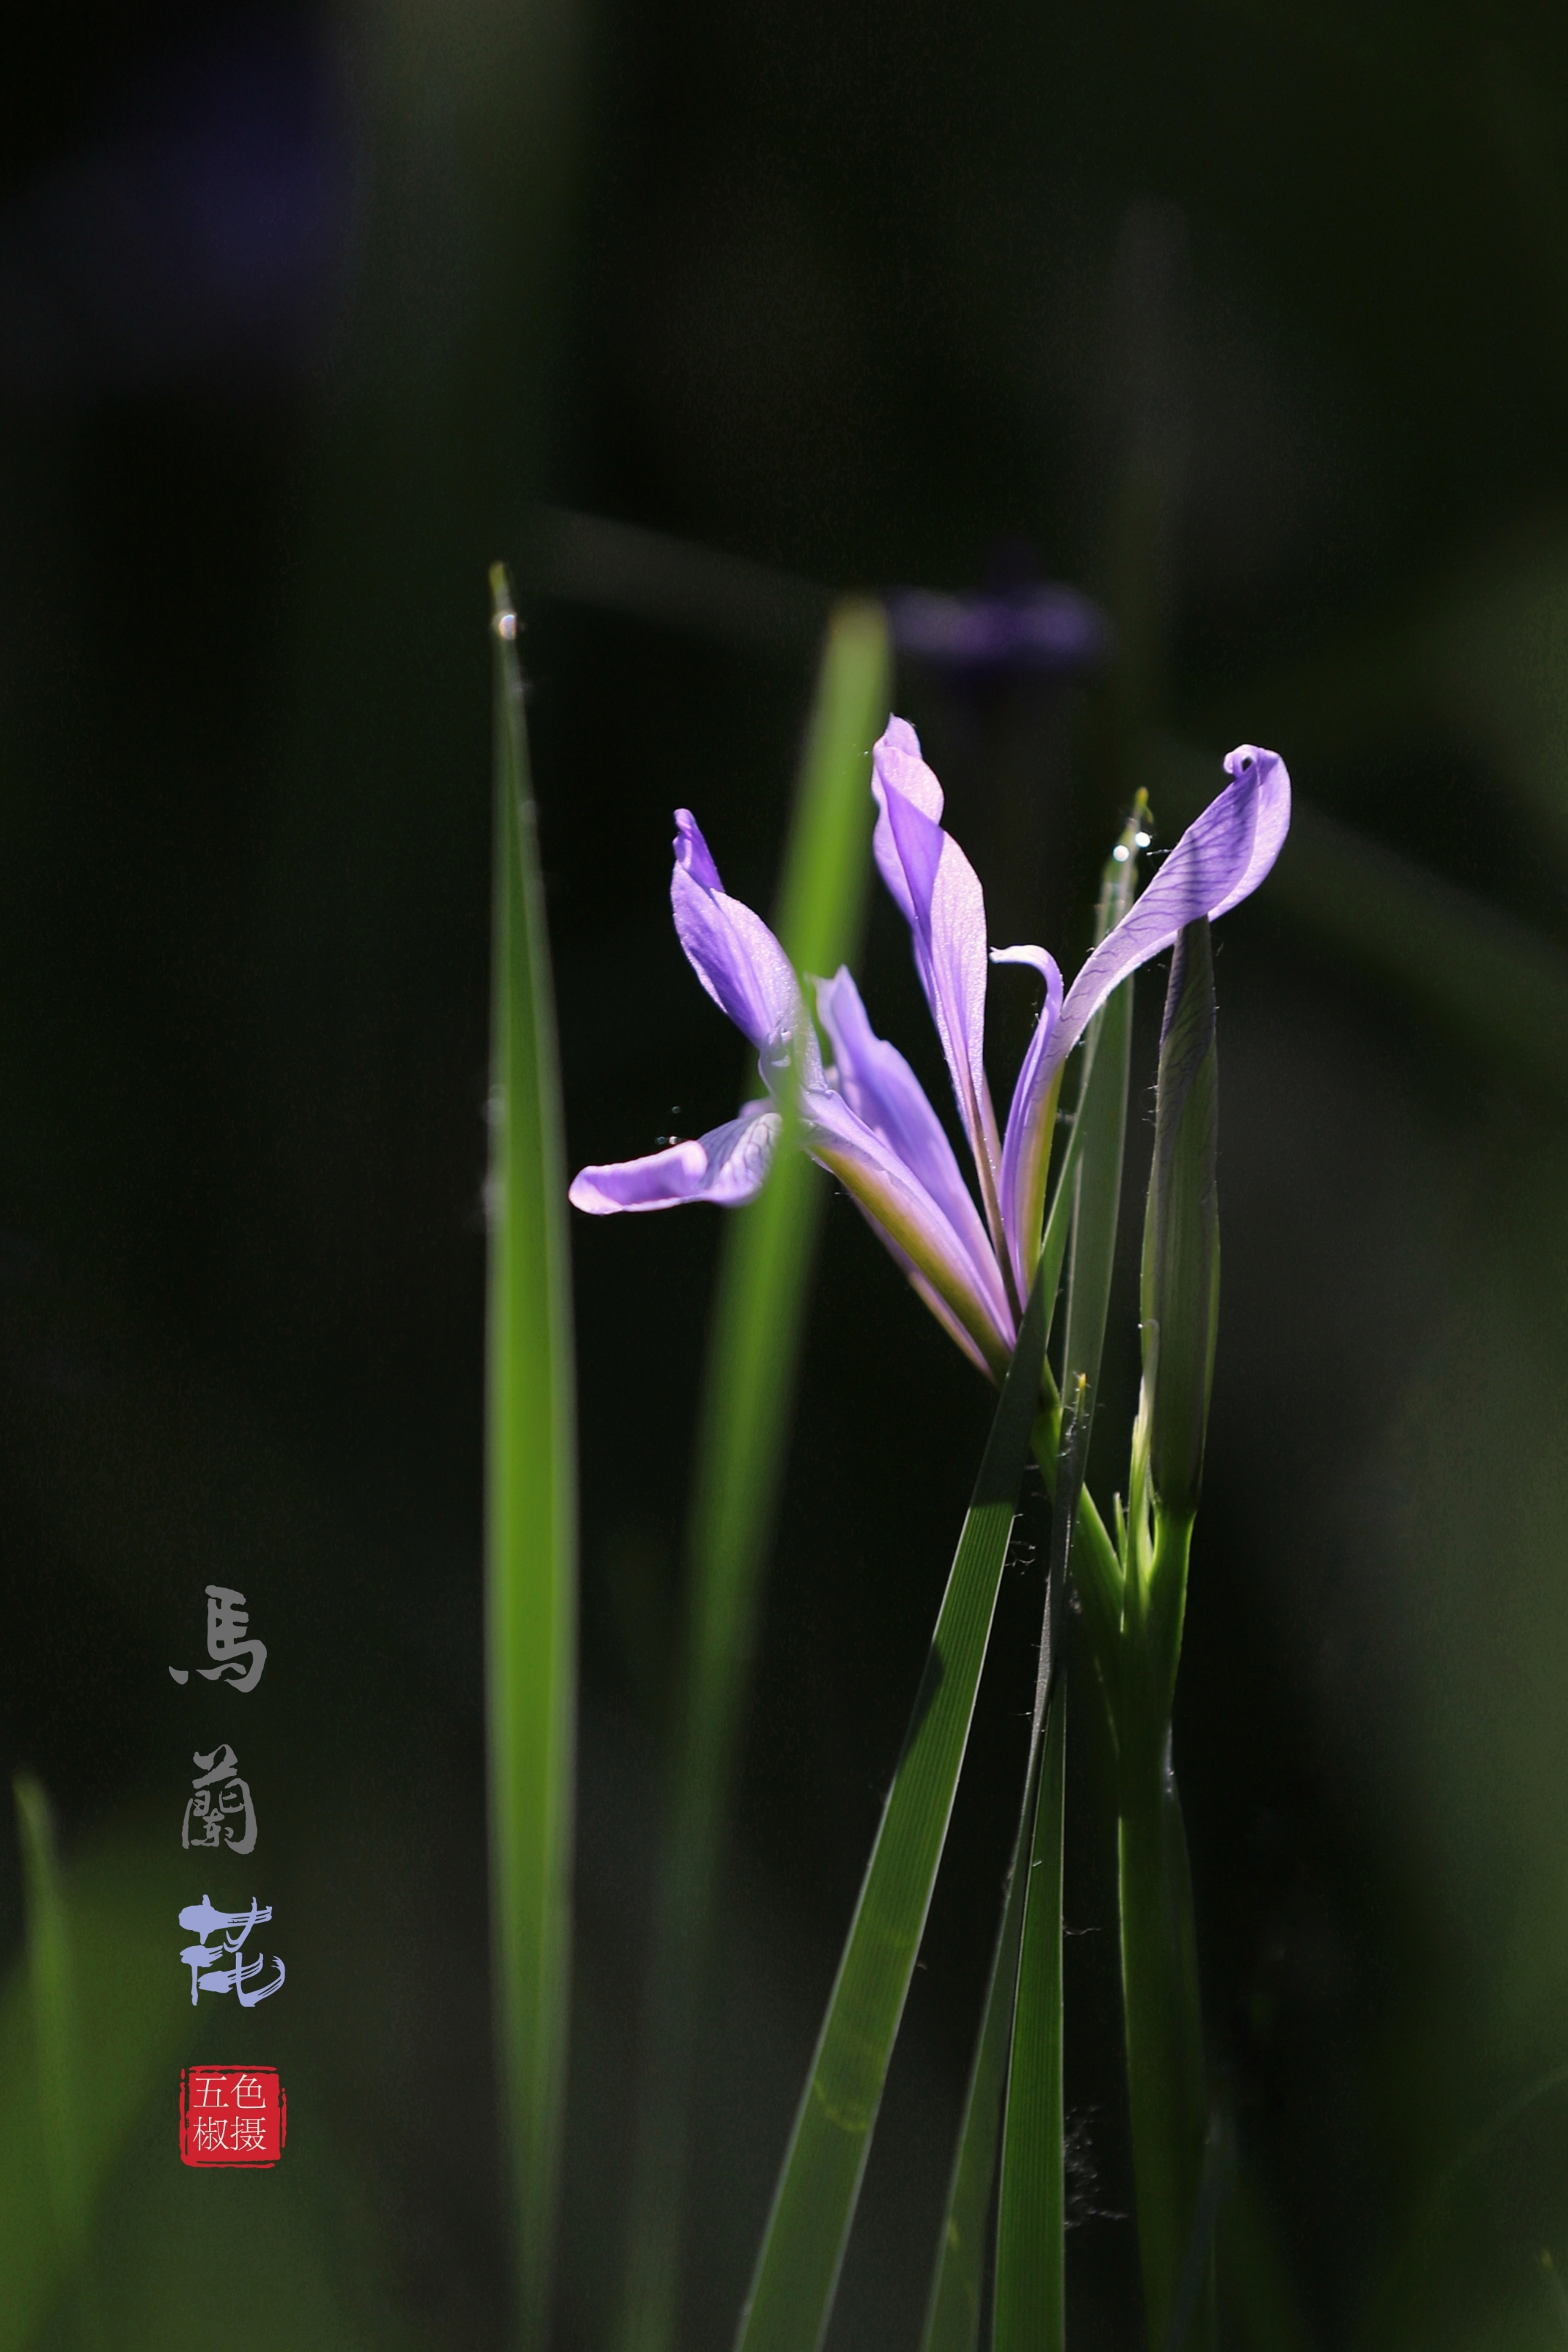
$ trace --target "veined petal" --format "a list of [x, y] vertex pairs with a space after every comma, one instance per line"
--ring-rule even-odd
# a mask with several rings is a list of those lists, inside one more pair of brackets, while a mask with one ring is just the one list
[[675, 863], [672, 877], [672, 904], [675, 928], [683, 948], [706, 992], [759, 1050], [772, 1038], [797, 1028], [804, 1010], [800, 988], [784, 950], [767, 925], [748, 907], [725, 894], [712, 856], [690, 812], [676, 811]]
[[1046, 987], [1045, 1002], [1016, 1082], [1003, 1143], [1000, 1182], [1001, 1214], [1018, 1296], [1027, 1298], [1032, 1282], [1043, 1221], [1045, 1192], [1054, 1118], [1060, 1058], [1051, 1070], [1046, 1066], [1062, 1008], [1062, 977], [1055, 960], [1041, 948], [1022, 945], [991, 951], [991, 962], [1031, 964], [1043, 977]]
[[836, 1066], [831, 1081], [855, 1115], [904, 1163], [942, 1212], [966, 1250], [977, 1283], [999, 1326], [1009, 1319], [1005, 1291], [996, 1276], [994, 1254], [947, 1135], [909, 1064], [896, 1047], [874, 1035], [852, 976], [842, 966], [833, 978], [814, 982], [818, 1013], [831, 1045]]
[[916, 965], [947, 1060], [962, 1119], [973, 1150], [989, 1224], [998, 1228], [997, 1186], [1000, 1150], [984, 1065], [984, 1022], [987, 977], [987, 938], [983, 893], [977, 877], [957, 844], [940, 826], [943, 800], [940, 784], [920, 756], [917, 738], [907, 723], [894, 718], [874, 749], [873, 790], [879, 810], [873, 845], [879, 870], [910, 926]]
[[1126, 974], [1171, 945], [1186, 923], [1206, 916], [1212, 920], [1239, 903], [1263, 880], [1275, 860], [1290, 826], [1291, 790], [1287, 769], [1277, 754], [1246, 743], [1229, 753], [1223, 763], [1232, 780], [1187, 830], [1122, 921], [1091, 954], [1068, 992], [1044, 1063], [1047, 1076], [1063, 1061], [1094, 1014]]
[[894, 792], [937, 824], [944, 809], [944, 796], [938, 779], [922, 758], [918, 738], [911, 724], [894, 715], [873, 750], [873, 795], [880, 810], [873, 837], [873, 855], [883, 879], [910, 926], [916, 924], [915, 904], [898, 849], [892, 836], [887, 812], [888, 795]]
[[1015, 1333], [1010, 1313], [997, 1314], [992, 1300], [1000, 1285], [999, 1271], [988, 1248], [988, 1266], [982, 1275], [945, 1213], [904, 1160], [852, 1111], [841, 1096], [824, 1085], [800, 1093], [801, 1139], [808, 1151], [838, 1178], [906, 1269], [919, 1272], [973, 1343], [989, 1370], [999, 1379], [1010, 1357]]
[[768, 1102], [747, 1103], [737, 1118], [703, 1136], [628, 1162], [585, 1167], [573, 1181], [568, 1194], [572, 1205], [590, 1214], [648, 1212], [699, 1201], [734, 1207], [751, 1200], [762, 1189], [782, 1127], [782, 1118]]

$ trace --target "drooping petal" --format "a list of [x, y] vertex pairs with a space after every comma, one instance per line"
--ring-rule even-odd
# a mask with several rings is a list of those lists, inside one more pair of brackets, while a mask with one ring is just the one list
[[785, 952], [767, 925], [751, 909], [725, 893], [710, 852], [690, 812], [676, 811], [675, 863], [672, 877], [672, 905], [676, 932], [705, 991], [759, 1050], [773, 1037], [791, 1033], [803, 1013], [800, 989]]
[[1009, 1359], [1015, 1335], [1012, 1317], [1004, 1309], [998, 1317], [993, 1300], [998, 1278], [993, 1259], [988, 1278], [982, 1279], [952, 1223], [903, 1159], [860, 1118], [840, 1094], [825, 1085], [800, 1092], [801, 1139], [807, 1150], [840, 1180], [905, 1269], [918, 1272], [973, 1342], [989, 1370], [999, 1378]]
[[722, 1206], [740, 1206], [761, 1190], [781, 1132], [782, 1118], [768, 1102], [755, 1101], [746, 1105], [736, 1118], [703, 1136], [628, 1162], [585, 1167], [573, 1181], [568, 1194], [572, 1205], [590, 1214], [650, 1212], [703, 1200]]
[[1026, 1299], [1032, 1283], [1043, 1218], [1045, 1188], [1055, 1114], [1056, 1079], [1046, 1066], [1062, 1007], [1062, 977], [1055, 960], [1041, 948], [1022, 945], [991, 951], [991, 962], [1030, 964], [1045, 979], [1046, 998], [1016, 1082], [1003, 1143], [1000, 1184], [1001, 1214], [1018, 1296]]
[[832, 1081], [851, 1109], [909, 1169], [944, 1214], [967, 1255], [977, 1286], [999, 1326], [1009, 1319], [1006, 1296], [987, 1234], [946, 1133], [908, 1062], [894, 1045], [873, 1034], [855, 982], [847, 969], [842, 967], [832, 979], [815, 982], [817, 1013], [831, 1043], [835, 1061]]
[[873, 845], [879, 871], [911, 927], [915, 962], [951, 1073], [961, 1118], [973, 1150], [988, 1221], [995, 1233], [999, 1223], [997, 1188], [1000, 1150], [983, 1060], [987, 966], [986, 920], [982, 887], [967, 857], [939, 824], [944, 801], [938, 782], [920, 756], [918, 740], [908, 723], [894, 718], [874, 749], [873, 790], [879, 810]]
[[1207, 915], [1211, 920], [1233, 908], [1254, 890], [1270, 869], [1290, 828], [1291, 782], [1283, 761], [1270, 751], [1245, 743], [1228, 755], [1223, 765], [1232, 780], [1186, 832], [1126, 916], [1091, 954], [1068, 992], [1044, 1064], [1047, 1077], [1065, 1058], [1094, 1014], [1126, 974], [1171, 945], [1186, 923]]

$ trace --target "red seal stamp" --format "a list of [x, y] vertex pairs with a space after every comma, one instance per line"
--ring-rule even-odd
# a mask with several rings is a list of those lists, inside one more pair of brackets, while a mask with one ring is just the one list
[[277, 2163], [284, 2148], [287, 2123], [286, 2098], [276, 2067], [195, 2065], [182, 2072], [180, 2100], [180, 2152], [183, 2164], [198, 2167], [223, 2166], [269, 2167]]

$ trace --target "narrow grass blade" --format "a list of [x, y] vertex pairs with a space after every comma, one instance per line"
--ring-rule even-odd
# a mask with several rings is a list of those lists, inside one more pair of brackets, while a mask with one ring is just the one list
[[1119, 1871], [1126, 2056], [1139, 2242], [1150, 2352], [1170, 2352], [1175, 2342], [1212, 2348], [1218, 2324], [1212, 2215], [1205, 2221], [1204, 2192], [1214, 2175], [1189, 1867], [1168, 1742], [1212, 1369], [1220, 1247], [1214, 1187], [1218, 1118], [1212, 961], [1207, 923], [1187, 927], [1173, 958], [1162, 1040], [1142, 1285], [1144, 1375], [1128, 1496], [1118, 1710]]
[[17, 1774], [14, 1785], [26, 1887], [27, 1956], [45, 2183], [59, 2261], [74, 2294], [79, 2342], [91, 2347], [100, 2340], [89, 2257], [89, 2192], [78, 2132], [84, 2078], [67, 1906], [60, 1879], [51, 1810], [43, 1787], [29, 1774]]
[[[824, 1193], [821, 1174], [789, 1144], [788, 1131], [761, 1198], [727, 1221], [705, 1378], [688, 1550], [689, 1614], [677, 1712], [643, 2047], [625, 2286], [619, 2336], [623, 2352], [664, 2352], [676, 2333], [689, 2089], [706, 1947], [732, 1783], [742, 1700], [753, 1653], [758, 1594], [772, 1532], [789, 1429], [791, 1402]], [[889, 661], [885, 620], [879, 605], [846, 601], [830, 621], [786, 856], [777, 927], [797, 971], [827, 974], [853, 954], [862, 920], [871, 845], [870, 747], [885, 721]]]
[[1166, 2342], [1165, 2352], [1184, 2352], [1213, 2267], [1216, 2231], [1221, 2208], [1235, 2181], [1235, 2143], [1228, 2118], [1218, 2108], [1210, 2118], [1183, 2269]]
[[1542, 2249], [1539, 2257], [1544, 2284], [1556, 2326], [1556, 2334], [1568, 2338], [1568, 2295], [1549, 2250]]
[[1037, 1402], [1043, 1357], [1043, 1297], [1037, 1276], [963, 1528], [910, 1723], [842, 1956], [776, 2194], [737, 2340], [742, 2352], [816, 2352], [827, 2325], [888, 2067], [925, 1921], [967, 1743]]
[[517, 2302], [516, 2342], [527, 2351], [543, 2345], [548, 2330], [567, 2036], [576, 1655], [576, 1524], [573, 1369], [565, 1180], [553, 1001], [511, 595], [503, 569], [494, 572], [496, 792], [486, 1425], [486, 1635], [492, 1896], [504, 2108], [511, 2176]]
[[1065, 2341], [1065, 2225], [1063, 2158], [1063, 2032], [1061, 1917], [1066, 1690], [1059, 1681], [1050, 1704], [1034, 1812], [1011, 2036], [998, 2200], [997, 2263], [992, 2343], [996, 2352], [1061, 2352]]
[[[1180, 1801], [1168, 1759], [1168, 1716], [1134, 1695], [1124, 1705], [1120, 1728], [1119, 1886], [1126, 2061], [1140, 2260], [1150, 2352], [1165, 2352], [1177, 2309], [1200, 2192], [1207, 2109], [1192, 1890]], [[1206, 2252], [1201, 2286], [1185, 2336], [1193, 2347], [1212, 2347], [1216, 2327], [1214, 2270]], [[1124, 1675], [1124, 1694], [1134, 1676]]]
[[[160, 2116], [160, 2140], [167, 2147], [180, 2064], [190, 2056], [198, 2017], [188, 1998], [170, 2000], [171, 1932], [191, 1894], [188, 1863], [160, 1809], [151, 1822], [119, 1821], [60, 1867], [32, 1785], [24, 1778], [16, 1791], [28, 1929], [24, 1951], [0, 1981], [0, 2352], [34, 2352], [40, 2344], [77, 2352], [78, 2343], [120, 2346], [105, 2312], [93, 2263], [97, 2218], [128, 2147], [151, 2108]], [[89, 2253], [85, 2298], [68, 2248], [85, 2243]]]
[[[920, 2352], [974, 2352], [979, 2339], [987, 2263], [987, 2231], [996, 2172], [1028, 1874], [1018, 1866], [1023, 1833], [1021, 1825], [1009, 1866], [1004, 1907], [987, 1987], [980, 2030], [969, 2079]], [[1039, 1759], [1031, 1757], [1023, 1811], [1024, 1823], [1033, 1817]]]

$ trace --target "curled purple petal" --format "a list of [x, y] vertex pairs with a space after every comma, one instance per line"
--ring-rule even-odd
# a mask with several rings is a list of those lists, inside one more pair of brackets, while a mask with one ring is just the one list
[[997, 1186], [999, 1143], [984, 1066], [984, 1023], [987, 974], [987, 940], [983, 891], [967, 858], [938, 823], [944, 806], [940, 784], [919, 755], [918, 739], [907, 723], [894, 718], [873, 751], [873, 793], [879, 810], [873, 844], [879, 871], [911, 927], [916, 967], [943, 1045], [963, 1122], [973, 1150], [992, 1234], [999, 1229]]
[[857, 1117], [909, 1168], [946, 1219], [966, 1255], [976, 1283], [999, 1326], [1009, 1319], [1006, 1295], [987, 1234], [946, 1133], [908, 1062], [894, 1045], [873, 1034], [854, 980], [842, 967], [833, 978], [815, 982], [817, 1012], [834, 1052], [833, 1084]]
[[714, 859], [692, 815], [685, 810], [676, 812], [675, 864], [672, 877], [672, 904], [675, 928], [682, 945], [706, 992], [760, 1051], [773, 1038], [796, 1030], [804, 1013], [800, 988], [784, 950], [767, 925], [749, 908], [724, 893]]
[[764, 1183], [782, 1128], [781, 1117], [768, 1102], [755, 1101], [745, 1106], [737, 1118], [703, 1136], [628, 1162], [585, 1167], [573, 1181], [568, 1194], [572, 1205], [590, 1214], [650, 1212], [703, 1200], [722, 1206], [737, 1206], [754, 1198]]
[[1062, 978], [1054, 958], [1038, 947], [1022, 945], [991, 951], [991, 962], [1030, 964], [1046, 981], [1045, 1001], [1016, 1082], [1003, 1144], [1000, 1181], [1001, 1212], [1018, 1297], [1027, 1298], [1032, 1282], [1041, 1231], [1060, 1062], [1046, 1067], [1062, 1008]]
[[1127, 974], [1171, 945], [1186, 924], [1207, 915], [1211, 920], [1233, 908], [1254, 890], [1271, 868], [1289, 829], [1291, 808], [1290, 779], [1283, 761], [1270, 751], [1245, 743], [1228, 755], [1224, 763], [1231, 781], [1183, 835], [1129, 912], [1089, 957], [1067, 994], [1043, 1066], [1046, 1076], [1064, 1060], [1095, 1013]]
[[[1291, 815], [1291, 787], [1288, 772], [1278, 754], [1250, 744], [1240, 745], [1227, 756], [1223, 764], [1234, 782], [1227, 791], [1252, 782], [1257, 810], [1250, 851], [1242, 868], [1226, 896], [1209, 909], [1209, 919], [1218, 919], [1255, 890], [1271, 869], [1288, 834]], [[1190, 829], [1196, 833], [1202, 818]]]

